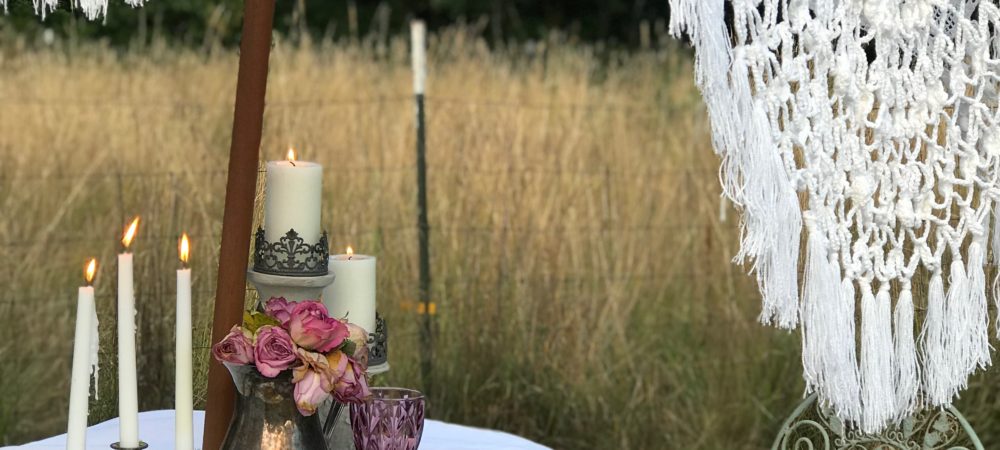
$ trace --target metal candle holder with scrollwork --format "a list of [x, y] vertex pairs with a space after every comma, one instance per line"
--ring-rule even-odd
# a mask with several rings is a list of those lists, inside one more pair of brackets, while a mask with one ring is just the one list
[[325, 231], [316, 244], [308, 244], [294, 229], [290, 230], [276, 242], [270, 242], [266, 239], [264, 228], [258, 228], [255, 239], [254, 265], [253, 270], [259, 273], [282, 276], [301, 277], [327, 276], [328, 269], [329, 247]]
[[369, 347], [369, 373], [374, 374], [384, 372], [388, 370], [387, 358], [388, 344], [388, 333], [385, 321], [380, 315], [376, 313], [376, 327], [374, 332], [369, 333], [369, 337], [368, 341]]

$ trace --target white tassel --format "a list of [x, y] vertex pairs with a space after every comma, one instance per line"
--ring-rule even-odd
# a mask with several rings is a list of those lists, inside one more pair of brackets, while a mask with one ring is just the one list
[[[992, 261], [995, 266], [1000, 266], [1000, 201], [993, 204], [993, 217], [994, 221], [992, 231], [991, 245], [992, 249]], [[1000, 312], [1000, 270], [998, 270], [994, 278], [992, 289], [996, 309]], [[1000, 339], [1000, 315], [998, 313], [996, 327], [997, 338]]]
[[797, 324], [799, 245], [802, 221], [798, 198], [790, 185], [780, 157], [773, 149], [773, 143], [767, 131], [769, 126], [765, 109], [759, 102], [753, 102], [752, 122], [747, 129], [748, 140], [755, 136], [742, 155], [746, 160], [744, 167], [748, 167], [751, 175], [744, 178], [745, 232], [738, 257], [755, 256], [754, 267], [763, 297], [763, 310], [760, 321], [785, 329], [794, 329]]
[[956, 253], [951, 264], [951, 270], [945, 306], [945, 322], [944, 329], [946, 357], [943, 365], [948, 374], [946, 383], [948, 394], [948, 405], [958, 391], [965, 388], [974, 357], [969, 341], [969, 328], [972, 317], [968, 278], [963, 264]]
[[984, 270], [985, 258], [983, 246], [978, 238], [968, 246], [967, 272], [968, 280], [966, 287], [969, 295], [967, 300], [969, 307], [969, 322], [965, 325], [967, 329], [967, 344], [970, 349], [970, 359], [967, 363], [968, 375], [979, 369], [985, 369], [991, 365], [989, 338], [989, 322], [988, 301], [986, 295], [986, 276]]
[[822, 301], [828, 294], [830, 280], [823, 268], [826, 252], [818, 242], [813, 232], [809, 232], [806, 260], [804, 268], [804, 285], [801, 305], [802, 363], [807, 392], [814, 392], [824, 385], [822, 362], [822, 345], [826, 337], [825, 328], [827, 318], [822, 317]]
[[721, 174], [724, 195], [744, 211], [740, 251], [735, 259], [739, 264], [751, 259], [763, 300], [760, 322], [791, 330], [798, 324], [798, 275], [799, 243], [802, 221], [798, 198], [780, 155], [776, 150], [765, 105], [753, 98], [746, 61], [732, 56], [733, 52], [725, 21], [725, 6], [723, 0], [671, 0], [671, 33], [678, 35], [686, 30], [696, 49], [695, 80], [703, 95], [711, 124], [714, 148], [723, 158]]
[[827, 335], [827, 361], [825, 365], [828, 372], [827, 380], [832, 384], [830, 395], [831, 400], [839, 405], [845, 419], [849, 421], [859, 421], [861, 417], [860, 378], [856, 349], [856, 327], [855, 312], [856, 304], [854, 284], [852, 280], [846, 278], [841, 280], [839, 294], [835, 292], [830, 297], [834, 304], [834, 308], [830, 317], [830, 331]]
[[928, 287], [928, 303], [927, 312], [920, 336], [921, 350], [923, 357], [924, 389], [930, 406], [941, 406], [950, 404], [951, 397], [949, 392], [948, 359], [945, 340], [945, 297], [942, 276], [939, 268], [932, 275]]
[[54, 11], [58, 6], [58, 0], [32, 0], [34, 10], [36, 14], [41, 16], [44, 21], [48, 13]]
[[856, 420], [860, 413], [859, 383], [855, 344], [855, 323], [854, 314], [855, 306], [853, 282], [849, 279], [841, 280], [837, 263], [829, 258], [821, 237], [811, 231], [808, 242], [802, 309], [803, 363], [808, 392], [818, 391], [821, 404], [833, 408], [840, 417]]
[[97, 20], [95, 19], [106, 17], [108, 5], [108, 0], [73, 0], [73, 4], [74, 8], [79, 9], [85, 16], [89, 20]]
[[901, 420], [915, 412], [919, 406], [920, 371], [917, 359], [913, 330], [914, 324], [914, 308], [909, 280], [905, 280], [895, 308], [894, 321], [894, 335], [896, 378], [896, 413], [895, 420]]
[[861, 352], [861, 394], [863, 407], [862, 428], [866, 433], [873, 433], [883, 428], [895, 415], [895, 393], [894, 380], [891, 301], [887, 284], [883, 283], [880, 288], [877, 297], [873, 294], [871, 286], [868, 282], [862, 282], [862, 329]]

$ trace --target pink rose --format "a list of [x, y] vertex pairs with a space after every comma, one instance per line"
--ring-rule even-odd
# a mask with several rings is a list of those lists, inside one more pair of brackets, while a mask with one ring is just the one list
[[289, 302], [283, 297], [272, 297], [265, 306], [265, 313], [275, 319], [284, 327], [288, 327], [288, 321], [290, 320], [292, 311], [296, 304], [296, 302]]
[[348, 364], [350, 360], [348, 356], [341, 351], [337, 350], [330, 353], [324, 356], [328, 370], [327, 374], [330, 381], [330, 390], [331, 392], [335, 389], [335, 384], [346, 372], [348, 368]]
[[333, 394], [336, 400], [342, 403], [361, 403], [367, 400], [371, 394], [368, 388], [366, 375], [360, 365], [345, 356], [343, 359], [347, 360], [347, 367], [340, 379], [334, 384], [334, 389]]
[[297, 359], [294, 343], [288, 333], [280, 327], [264, 325], [257, 332], [255, 350], [256, 367], [261, 374], [270, 378], [274, 378], [282, 371], [292, 366]]
[[229, 334], [220, 341], [212, 346], [212, 352], [215, 359], [221, 362], [226, 362], [239, 365], [245, 365], [254, 363], [254, 352], [253, 345], [240, 326], [234, 325]]
[[318, 406], [330, 396], [329, 392], [322, 388], [325, 383], [323, 375], [315, 370], [308, 369], [298, 370], [298, 368], [294, 370], [293, 378], [294, 386], [293, 396], [297, 407], [300, 413], [305, 416], [309, 416], [313, 414], [317, 411]]
[[296, 344], [309, 350], [325, 353], [339, 346], [349, 334], [347, 327], [340, 321], [329, 317], [328, 313], [324, 305], [318, 301], [303, 301], [295, 305], [287, 325], [292, 339]]
[[293, 378], [299, 378], [305, 375], [304, 371], [314, 371], [320, 374], [323, 390], [329, 393], [333, 390], [333, 384], [340, 376], [343, 372], [343, 367], [337, 372], [335, 368], [331, 368], [325, 355], [318, 353], [309, 351], [299, 347], [297, 350], [298, 357], [302, 364], [297, 366], [293, 370]]

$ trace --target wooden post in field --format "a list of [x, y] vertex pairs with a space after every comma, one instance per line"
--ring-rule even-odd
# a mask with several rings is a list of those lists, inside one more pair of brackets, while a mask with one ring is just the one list
[[425, 393], [429, 398], [432, 384], [431, 373], [433, 357], [432, 322], [433, 309], [430, 302], [431, 283], [429, 245], [429, 227], [427, 207], [426, 156], [426, 135], [424, 105], [424, 98], [426, 75], [426, 28], [424, 22], [417, 20], [411, 22], [411, 46], [414, 91], [416, 107], [416, 151], [417, 187], [417, 222], [419, 246], [419, 300], [422, 313], [420, 333], [421, 357], [420, 366]]
[[[261, 139], [275, 0], [245, 0], [243, 24], [238, 72], [222, 234], [212, 334], [212, 343], [220, 341], [233, 325], [241, 323], [246, 291], [246, 280], [258, 166], [258, 158]], [[203, 446], [203, 450], [216, 450], [220, 448], [231, 419], [235, 399], [233, 382], [224, 366], [210, 358]]]

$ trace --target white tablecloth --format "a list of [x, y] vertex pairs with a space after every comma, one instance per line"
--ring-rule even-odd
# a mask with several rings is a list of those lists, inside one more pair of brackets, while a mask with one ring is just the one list
[[[506, 433], [490, 430], [468, 427], [431, 420], [426, 420], [420, 450], [543, 450], [548, 448], [522, 438]], [[150, 445], [149, 450], [170, 450], [174, 448], [174, 415], [172, 410], [140, 412], [139, 421], [141, 439]], [[89, 427], [87, 438], [87, 450], [108, 450], [111, 443], [118, 441], [118, 418]], [[20, 446], [4, 447], [0, 449], [65, 449], [65, 434]], [[195, 448], [200, 448], [203, 431], [204, 412], [196, 411], [194, 417]]]

